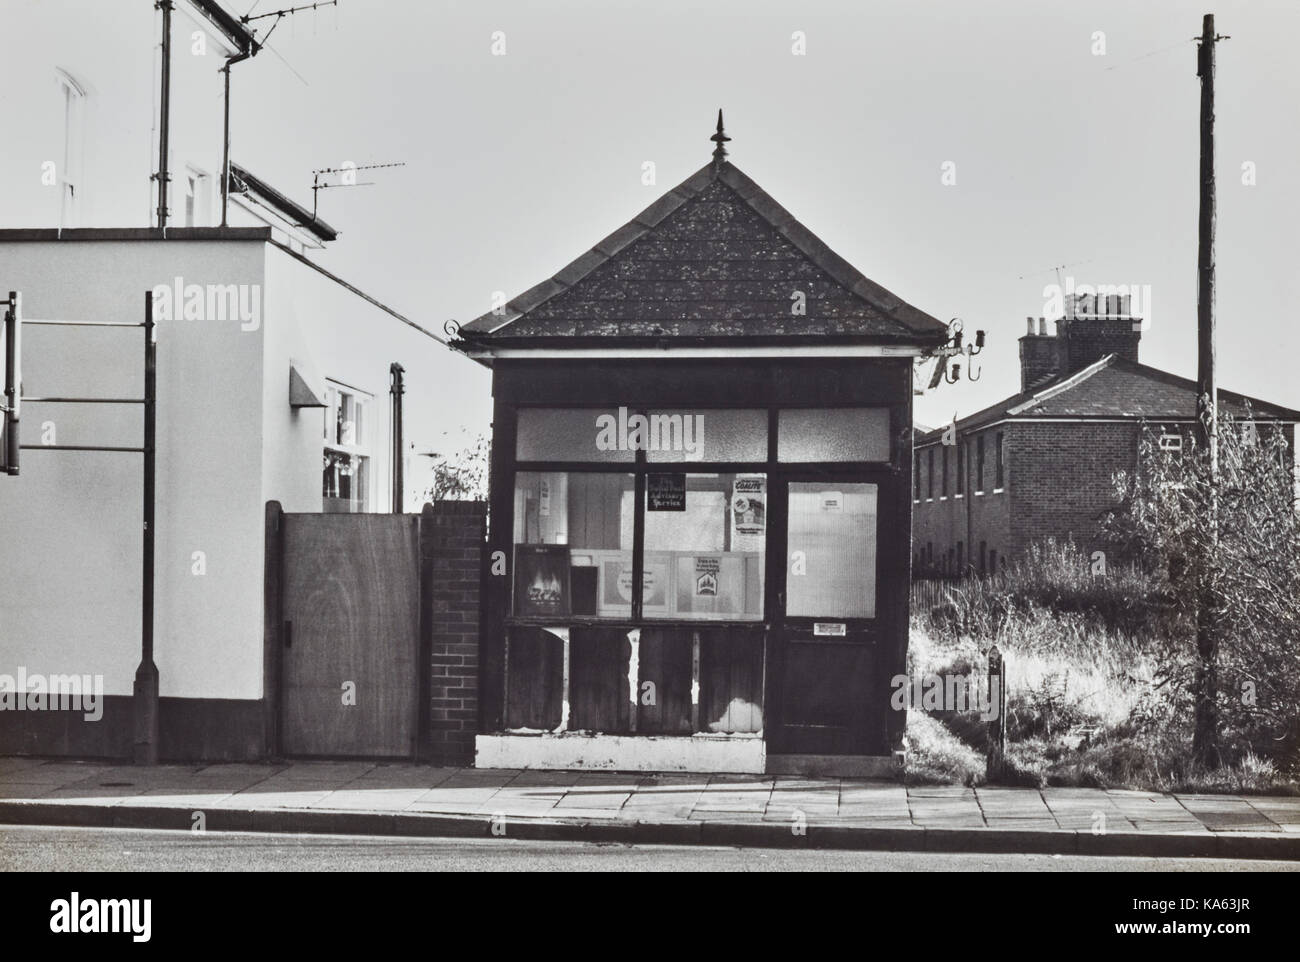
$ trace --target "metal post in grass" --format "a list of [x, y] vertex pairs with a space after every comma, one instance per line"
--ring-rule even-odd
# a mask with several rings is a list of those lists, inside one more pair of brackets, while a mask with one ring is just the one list
[[987, 759], [986, 774], [989, 780], [998, 779], [1003, 773], [1005, 766], [1006, 732], [1006, 698], [1005, 669], [1004, 661], [1000, 651], [995, 644], [989, 649], [988, 684], [988, 700], [985, 711], [992, 714], [989, 724], [987, 744]]

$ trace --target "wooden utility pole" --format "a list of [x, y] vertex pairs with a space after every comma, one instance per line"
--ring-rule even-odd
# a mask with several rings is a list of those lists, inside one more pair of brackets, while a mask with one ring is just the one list
[[1193, 755], [1197, 762], [1210, 768], [1219, 765], [1217, 691], [1218, 608], [1213, 574], [1218, 535], [1217, 387], [1215, 377], [1215, 263], [1214, 244], [1216, 220], [1214, 121], [1215, 44], [1220, 38], [1215, 32], [1213, 14], [1205, 14], [1198, 49], [1198, 74], [1201, 84], [1198, 273], [1198, 309], [1197, 454], [1206, 459], [1209, 493], [1206, 526], [1201, 542], [1201, 556], [1197, 561], [1197, 639], [1198, 657]]

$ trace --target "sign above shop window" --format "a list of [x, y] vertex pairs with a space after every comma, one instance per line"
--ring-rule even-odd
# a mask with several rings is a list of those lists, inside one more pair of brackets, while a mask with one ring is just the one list
[[649, 511], [671, 511], [684, 512], [686, 508], [686, 475], [682, 473], [652, 473], [647, 475], [647, 507]]

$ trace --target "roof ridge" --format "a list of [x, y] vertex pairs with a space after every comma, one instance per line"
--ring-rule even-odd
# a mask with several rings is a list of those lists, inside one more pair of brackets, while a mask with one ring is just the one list
[[1024, 401], [1007, 409], [1007, 414], [1014, 415], [1077, 385], [1111, 364], [1118, 355], [1110, 353], [1064, 378], [1032, 394]]

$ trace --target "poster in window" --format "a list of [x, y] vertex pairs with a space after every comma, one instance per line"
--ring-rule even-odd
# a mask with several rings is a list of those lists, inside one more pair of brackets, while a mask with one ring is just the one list
[[649, 512], [669, 511], [686, 512], [686, 475], [682, 473], [649, 473], [647, 477], [647, 504]]
[[570, 615], [569, 553], [567, 545], [521, 544], [515, 547], [516, 566], [514, 614], [518, 617], [561, 617]]
[[[603, 616], [627, 616], [631, 611], [633, 568], [630, 556], [624, 553], [602, 559], [600, 563], [599, 590], [599, 614]], [[669, 613], [669, 593], [668, 589], [669, 559], [667, 555], [647, 553], [643, 570], [642, 591], [643, 613], [649, 615], [665, 615]]]
[[702, 598], [706, 597], [716, 598], [718, 594], [719, 574], [721, 563], [721, 559], [717, 557], [695, 557], [695, 580], [694, 593], [696, 597]]
[[766, 478], [762, 476], [742, 476], [736, 476], [733, 486], [731, 502], [732, 551], [761, 551], [764, 547], [766, 527]]

